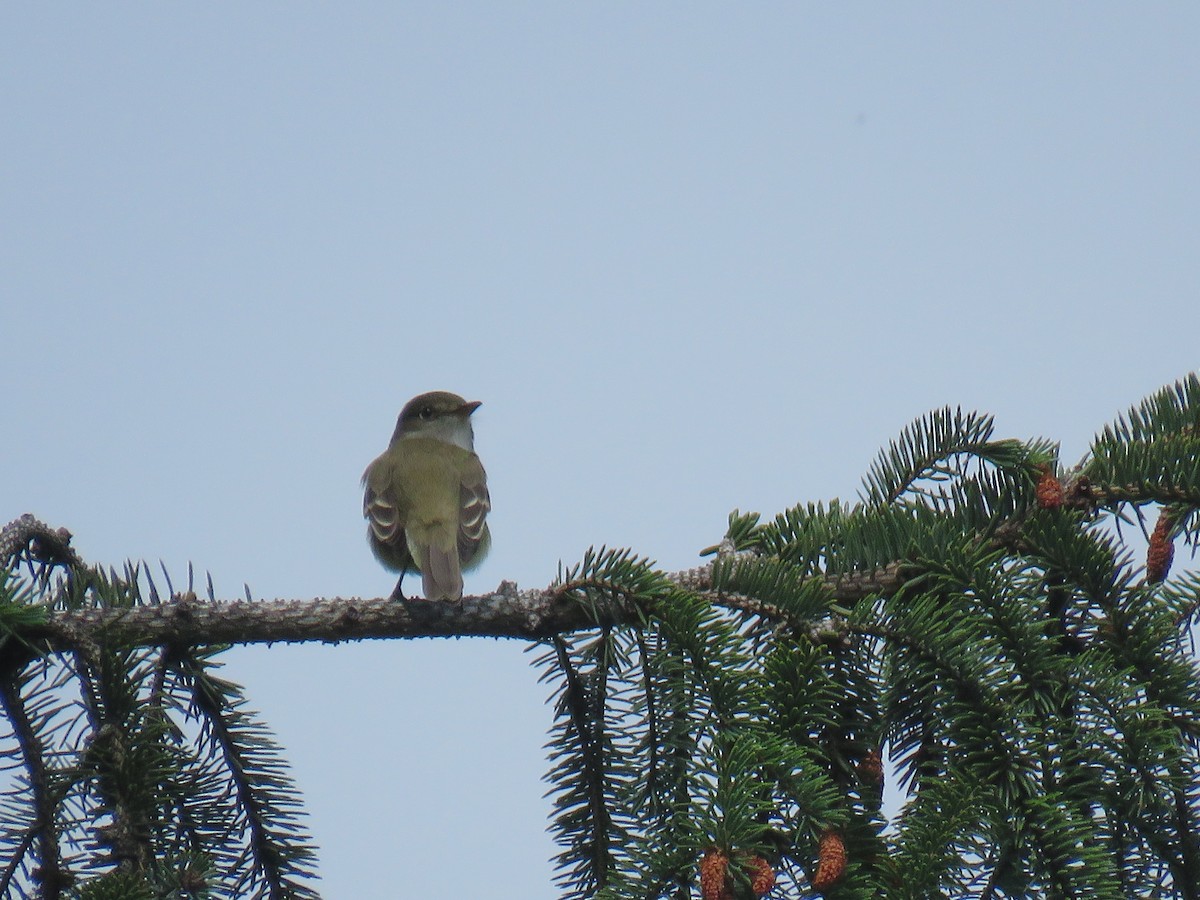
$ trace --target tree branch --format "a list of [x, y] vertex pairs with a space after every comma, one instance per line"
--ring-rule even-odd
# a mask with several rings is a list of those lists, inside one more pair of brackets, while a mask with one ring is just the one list
[[[328, 643], [369, 639], [469, 636], [536, 640], [606, 624], [613, 625], [636, 621], [636, 613], [626, 605], [611, 604], [598, 609], [599, 623], [588, 608], [572, 599], [570, 583], [545, 590], [518, 591], [512, 582], [504, 582], [493, 594], [465, 597], [460, 603], [434, 603], [418, 599], [398, 601], [388, 598], [210, 602], [198, 600], [193, 592], [175, 596], [171, 602], [125, 608], [93, 608], [52, 612], [45, 622], [21, 632], [27, 640], [47, 643], [50, 650], [66, 650], [87, 642], [102, 641], [124, 646], [179, 646], [318, 641]], [[893, 591], [903, 581], [897, 566], [880, 571], [826, 580], [836, 601], [849, 605], [867, 594]], [[668, 576], [681, 587], [703, 595], [716, 605], [776, 617], [783, 613], [736, 595], [723, 595], [712, 590], [710, 565]]]
[[20, 846], [21, 852], [13, 856], [4, 874], [5, 896], [11, 878], [24, 860], [24, 854], [33, 844], [36, 836], [38, 865], [32, 876], [40, 883], [41, 897], [57, 900], [74, 880], [63, 861], [59, 844], [60, 835], [55, 814], [58, 800], [54, 795], [52, 774], [46, 758], [46, 752], [20, 690], [17, 673], [13, 672], [0, 679], [0, 702], [20, 747], [32, 794], [32, 806], [37, 814]]
[[[347, 598], [263, 601], [202, 601], [192, 592], [177, 594], [168, 602], [126, 607], [99, 607], [49, 611], [44, 622], [21, 629], [21, 637], [53, 651], [69, 650], [99, 641], [124, 646], [179, 646], [318, 641], [328, 643], [369, 639], [470, 636], [535, 640], [603, 625], [614, 625], [636, 621], [638, 614], [627, 601], [594, 606], [577, 602], [573, 596], [578, 585], [569, 582], [541, 590], [519, 591], [513, 582], [503, 582], [492, 594], [466, 597], [456, 603], [407, 600]], [[23, 555], [66, 568], [72, 573], [86, 568], [69, 546], [69, 532], [54, 530], [26, 514], [0, 531], [0, 564], [15, 567]], [[848, 606], [867, 595], [893, 592], [905, 579], [897, 563], [879, 570], [823, 579], [834, 600]], [[745, 597], [713, 591], [711, 563], [667, 576], [681, 588], [702, 595], [713, 604], [775, 618], [785, 617], [782, 612]]]

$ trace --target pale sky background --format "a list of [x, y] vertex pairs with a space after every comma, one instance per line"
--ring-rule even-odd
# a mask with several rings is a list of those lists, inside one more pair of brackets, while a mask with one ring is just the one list
[[[591, 545], [628, 546], [672, 571], [692, 566], [737, 506], [771, 515], [800, 501], [853, 498], [878, 449], [916, 416], [945, 403], [995, 413], [1000, 436], [1059, 438], [1073, 463], [1099, 428], [1147, 394], [1196, 368], [1200, 299], [1200, 3], [555, 4], [514, 3], [6, 4], [0, 11], [0, 369], [0, 523], [26, 512], [71, 531], [88, 561], [162, 560], [180, 581], [189, 560], [212, 573], [219, 596], [288, 597], [387, 595], [394, 584], [366, 549], [358, 477], [387, 441], [402, 402], [420, 391], [445, 388], [484, 402], [474, 422], [493, 497], [493, 553], [466, 588], [481, 593], [505, 579], [542, 587]], [[282, 741], [307, 801], [327, 897], [553, 897], [543, 749], [552, 714], [522, 642], [427, 640], [234, 649], [225, 666]]]

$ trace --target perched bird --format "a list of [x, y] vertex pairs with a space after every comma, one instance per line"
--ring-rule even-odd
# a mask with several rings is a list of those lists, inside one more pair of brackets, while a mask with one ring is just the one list
[[418, 395], [404, 406], [387, 450], [368, 466], [363, 476], [365, 516], [369, 522], [368, 539], [374, 555], [386, 568], [401, 573], [392, 597], [403, 600], [402, 585], [406, 572], [418, 569], [421, 573], [426, 600], [459, 600], [463, 592], [462, 572], [482, 562], [491, 542], [486, 519], [490, 504], [485, 472], [475, 451], [471, 414], [482, 404], [442, 390]]

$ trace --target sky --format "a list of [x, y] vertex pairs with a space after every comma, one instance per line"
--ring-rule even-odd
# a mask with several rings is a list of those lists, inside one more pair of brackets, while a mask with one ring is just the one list
[[[394, 583], [365, 545], [359, 475], [386, 444], [406, 399], [439, 388], [484, 402], [473, 420], [493, 499], [491, 557], [466, 579], [468, 594], [508, 581], [543, 587], [591, 546], [629, 547], [671, 572], [693, 566], [736, 508], [772, 515], [796, 503], [854, 497], [878, 450], [916, 416], [948, 404], [995, 414], [998, 436], [1061, 440], [1064, 462], [1078, 461], [1095, 432], [1147, 394], [1197, 368], [1200, 285], [1200, 6], [1190, 2], [961, 4], [131, 3], [5, 4], [0, 14], [0, 381], [6, 388], [0, 447], [0, 523], [27, 512], [74, 533], [74, 547], [91, 562], [160, 561], [180, 581], [191, 561], [225, 597], [387, 596]], [[481, 639], [234, 648], [224, 667], [277, 734], [308, 805], [326, 897], [553, 896], [544, 747], [552, 715], [525, 644]]]

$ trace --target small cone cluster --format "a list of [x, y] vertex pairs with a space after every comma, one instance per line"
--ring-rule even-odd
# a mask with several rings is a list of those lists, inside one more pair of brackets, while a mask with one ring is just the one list
[[[721, 850], [715, 847], [709, 849], [702, 858], [699, 865], [701, 892], [701, 900], [735, 900], [728, 872], [730, 858]], [[769, 892], [775, 883], [775, 873], [770, 864], [761, 856], [754, 855], [749, 857], [747, 864], [752, 889], [755, 895], [760, 897]]]
[[1062, 506], [1064, 498], [1064, 492], [1061, 482], [1053, 473], [1051, 466], [1043, 465], [1041, 469], [1043, 473], [1036, 486], [1036, 499], [1039, 507], [1045, 509], [1056, 509]]
[[818, 864], [812, 880], [812, 888], [819, 890], [823, 890], [833, 885], [841, 879], [846, 870], [847, 858], [844, 841], [838, 833], [831, 829], [826, 829], [821, 836], [818, 847]]
[[881, 752], [876, 748], [871, 748], [857, 765], [859, 776], [863, 783], [879, 787], [883, 786], [884, 772]]
[[1151, 536], [1147, 553], [1146, 574], [1146, 582], [1153, 584], [1162, 582], [1169, 572], [1174, 557], [1174, 545], [1170, 534], [1173, 524], [1173, 518], [1165, 509], [1160, 512], [1156, 526]]
[[767, 860], [760, 856], [751, 857], [749, 864], [751, 879], [751, 887], [756, 896], [763, 896], [773, 888], [775, 883], [775, 874], [774, 870]]
[[728, 858], [723, 852], [716, 848], [712, 848], [706, 852], [699, 864], [701, 892], [701, 900], [721, 900], [725, 890], [725, 882], [728, 865]]

